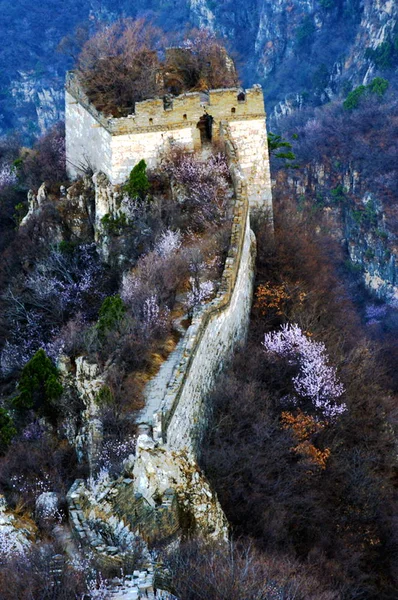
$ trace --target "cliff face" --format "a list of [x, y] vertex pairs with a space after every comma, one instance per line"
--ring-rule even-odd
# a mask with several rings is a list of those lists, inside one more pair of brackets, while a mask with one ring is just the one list
[[[398, 8], [394, 0], [288, 0], [248, 0], [243, 3], [208, 0], [175, 0], [171, 3], [163, 0], [143, 0], [133, 7], [121, 0], [112, 3], [105, 1], [100, 8], [93, 1], [83, 7], [74, 1], [66, 5], [57, 2], [57, 19], [53, 19], [53, 4], [46, 0], [42, 3], [39, 13], [27, 14], [28, 26], [34, 31], [35, 44], [20, 24], [18, 5], [23, 0], [16, 0], [15, 15], [11, 9], [6, 23], [13, 36], [9, 41], [9, 46], [0, 50], [0, 78], [6, 92], [2, 98], [2, 110], [1, 133], [16, 127], [28, 134], [40, 132], [62, 116], [63, 74], [71, 64], [71, 58], [56, 51], [62, 38], [72, 32], [78, 23], [89, 23], [88, 29], [97, 23], [114, 19], [120, 16], [147, 16], [167, 30], [177, 30], [188, 22], [195, 26], [207, 26], [226, 38], [237, 52], [245, 85], [257, 81], [264, 85], [268, 113], [273, 109], [275, 116], [283, 115], [306, 102], [323, 103], [339, 93], [344, 85], [365, 83], [377, 69], [394, 66]], [[71, 54], [77, 53], [79, 49], [73, 48]]]
[[395, 306], [398, 304], [398, 250], [396, 230], [397, 216], [397, 208], [392, 206], [381, 197], [368, 189], [367, 182], [362, 179], [360, 173], [348, 165], [342, 165], [338, 174], [326, 159], [325, 162], [309, 164], [299, 174], [288, 177], [284, 174], [277, 180], [276, 187], [277, 193], [285, 194], [290, 189], [296, 197], [300, 208], [311, 211], [316, 219], [320, 230], [326, 231], [341, 243], [347, 252], [349, 261], [347, 266], [360, 275], [368, 291], [376, 297]]
[[[392, 66], [390, 54], [393, 50], [390, 46], [396, 44], [398, 11], [398, 7], [394, 0], [365, 0], [363, 3], [363, 8], [354, 43], [349, 50], [344, 62], [344, 71], [348, 73], [356, 83], [368, 83], [369, 78], [378, 66]], [[382, 62], [374, 53], [378, 48], [379, 52], [385, 48], [385, 58]]]
[[230, 3], [216, 3], [211, 0], [190, 0], [192, 18], [198, 25], [210, 27], [236, 43], [236, 50], [245, 58], [244, 77], [261, 82], [265, 88], [266, 104], [269, 112], [273, 108], [275, 117], [289, 113], [309, 101], [317, 103], [327, 102], [348, 85], [366, 84], [378, 68], [388, 68], [394, 65], [394, 46], [397, 35], [398, 6], [391, 0], [372, 1], [346, 0], [292, 0], [288, 2], [265, 0], [258, 2], [248, 1], [242, 6]]
[[55, 123], [63, 118], [63, 105], [64, 101], [63, 82], [60, 77], [51, 78], [46, 76], [37, 78], [34, 73], [20, 71], [16, 79], [12, 81], [9, 92], [11, 100], [15, 107], [15, 111], [18, 117], [18, 124], [21, 129], [33, 135], [42, 135]]

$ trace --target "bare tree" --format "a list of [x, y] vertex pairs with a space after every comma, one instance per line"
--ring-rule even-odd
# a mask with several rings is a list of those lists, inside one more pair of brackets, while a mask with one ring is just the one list
[[213, 33], [208, 30], [193, 30], [188, 33], [182, 45], [167, 50], [165, 69], [165, 85], [171, 93], [178, 94], [188, 90], [197, 90], [204, 91], [211, 89], [226, 87], [234, 87], [238, 85], [238, 77], [234, 63], [221, 41], [217, 39]]
[[162, 91], [162, 78], [160, 74], [160, 63], [157, 51], [160, 47], [162, 36], [158, 29], [148, 24], [142, 19], [138, 20], [124, 19], [102, 29], [89, 40], [85, 44], [78, 60], [77, 67], [78, 75], [91, 101], [102, 111], [117, 116], [131, 112], [134, 108], [135, 102], [158, 96]]
[[[319, 589], [319, 582], [299, 567], [298, 563], [286, 556], [272, 557], [258, 551], [248, 541], [242, 540], [237, 544], [231, 541], [228, 545], [217, 543], [206, 543], [197, 539], [193, 539], [167, 555], [163, 560], [170, 578], [169, 585], [178, 598], [189, 600], [295, 600], [301, 598], [317, 598], [317, 600], [326, 600], [331, 597]], [[317, 589], [317, 596], [312, 594]]]
[[103, 112], [115, 116], [125, 115], [134, 110], [135, 102], [162, 95], [166, 92], [177, 94], [190, 90], [205, 90], [238, 85], [238, 78], [234, 63], [221, 42], [209, 30], [191, 30], [182, 43], [166, 50], [166, 60], [161, 62], [159, 55], [167, 44], [164, 35], [157, 29], [143, 20], [124, 19], [103, 28], [85, 43], [77, 62], [78, 75], [90, 100]]

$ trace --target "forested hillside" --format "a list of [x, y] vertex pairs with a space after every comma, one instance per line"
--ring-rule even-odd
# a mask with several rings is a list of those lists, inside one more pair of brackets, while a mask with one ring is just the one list
[[387, 79], [376, 77], [366, 86], [358, 86], [352, 90], [344, 101], [338, 98], [320, 107], [303, 109], [280, 120], [279, 124], [283, 131], [281, 139], [289, 140], [295, 155], [295, 160], [277, 159], [282, 148], [275, 150], [274, 157], [275, 193], [295, 196], [300, 211], [311, 214], [318, 227], [340, 240], [347, 253], [347, 265], [354, 279], [356, 273], [361, 275], [366, 287], [375, 297], [396, 305], [398, 296], [397, 281], [397, 228], [398, 224], [397, 203], [397, 113], [396, 86], [389, 83]]

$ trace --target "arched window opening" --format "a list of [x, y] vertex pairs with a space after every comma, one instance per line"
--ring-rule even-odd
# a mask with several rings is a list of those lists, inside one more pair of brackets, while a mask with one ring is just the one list
[[243, 90], [238, 93], [237, 98], [238, 102], [245, 102], [246, 98], [246, 95], [244, 91]]

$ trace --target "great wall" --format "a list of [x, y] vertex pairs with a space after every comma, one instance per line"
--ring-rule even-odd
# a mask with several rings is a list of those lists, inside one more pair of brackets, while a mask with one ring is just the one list
[[[185, 522], [205, 536], [226, 540], [227, 524], [217, 499], [197, 465], [196, 459], [201, 433], [206, 423], [206, 396], [237, 345], [244, 341], [248, 328], [253, 288], [256, 243], [250, 224], [250, 210], [259, 210], [272, 219], [272, 198], [263, 94], [260, 85], [244, 91], [237, 89], [210, 90], [208, 94], [196, 92], [175, 97], [167, 104], [160, 98], [137, 103], [134, 114], [124, 118], [109, 118], [96, 110], [79, 86], [74, 73], [69, 73], [66, 86], [66, 145], [69, 174], [73, 180], [87, 165], [95, 172], [96, 220], [97, 226], [102, 215], [115, 212], [114, 188], [126, 179], [134, 165], [144, 158], [149, 166], [155, 166], [163, 152], [172, 144], [180, 144], [188, 153], [215, 142], [222, 143], [227, 154], [234, 191], [233, 219], [229, 250], [219, 290], [215, 298], [195, 311], [190, 325], [166, 368], [151, 384], [156, 393], [151, 402], [140, 414], [136, 454], [126, 464], [124, 474], [94, 498], [83, 481], [77, 480], [68, 494], [70, 514], [75, 533], [80, 541], [88, 543], [103, 560], [128, 565], [134, 550], [134, 541], [138, 535], [150, 547], [154, 540], [171, 540], [183, 530]], [[107, 527], [109, 541], [97, 532]], [[80, 377], [84, 379], [86, 373], [82, 367]]]

